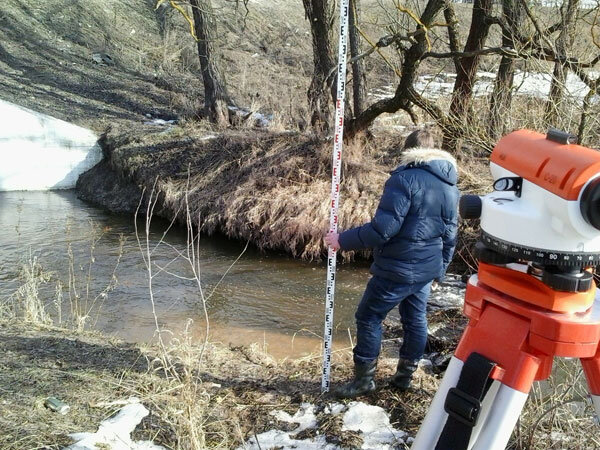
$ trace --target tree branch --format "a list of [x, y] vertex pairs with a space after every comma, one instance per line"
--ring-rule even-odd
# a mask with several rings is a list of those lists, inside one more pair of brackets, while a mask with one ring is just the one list
[[[387, 47], [395, 43], [398, 43], [403, 41], [407, 41], [413, 44], [416, 43], [415, 37], [423, 33], [423, 29], [418, 29], [413, 32], [411, 32], [405, 35], [400, 34], [388, 35], [381, 37], [377, 43], [364, 52], [354, 57], [347, 61], [348, 64], [351, 64], [368, 56], [379, 49]], [[327, 79], [333, 76], [337, 69], [337, 65], [328, 73]]]
[[537, 36], [545, 42], [548, 47], [553, 48], [553, 44], [550, 41], [547, 36], [543, 31], [539, 23], [533, 14], [526, 0], [519, 0], [524, 10], [534, 26], [537, 32]]
[[519, 53], [513, 48], [509, 47], [492, 47], [490, 48], [484, 48], [480, 50], [464, 52], [448, 52], [444, 53], [430, 52], [425, 52], [422, 58], [423, 59], [430, 57], [435, 58], [458, 58], [476, 56], [480, 55], [499, 54], [504, 56], [516, 58], [519, 57]]

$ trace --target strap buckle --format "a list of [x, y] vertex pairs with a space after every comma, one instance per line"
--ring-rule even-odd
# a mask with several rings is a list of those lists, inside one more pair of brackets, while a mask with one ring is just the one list
[[444, 408], [448, 415], [459, 422], [472, 428], [476, 424], [481, 408], [481, 402], [476, 398], [454, 387], [449, 390], [445, 401]]

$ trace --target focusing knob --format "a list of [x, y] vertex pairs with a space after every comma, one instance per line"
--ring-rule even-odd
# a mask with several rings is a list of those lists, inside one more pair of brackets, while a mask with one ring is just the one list
[[517, 261], [516, 259], [498, 252], [488, 247], [482, 242], [478, 241], [475, 245], [475, 257], [481, 262], [497, 265], [503, 265], [513, 263]]
[[480, 218], [482, 210], [482, 201], [480, 197], [476, 195], [464, 195], [460, 197], [459, 206], [459, 210], [460, 216], [464, 219], [476, 219]]
[[542, 277], [542, 282], [554, 289], [559, 291], [572, 292], [587, 292], [592, 286], [593, 276], [591, 272], [585, 271], [576, 274], [570, 273], [565, 273], [558, 270], [547, 267], [544, 271]]

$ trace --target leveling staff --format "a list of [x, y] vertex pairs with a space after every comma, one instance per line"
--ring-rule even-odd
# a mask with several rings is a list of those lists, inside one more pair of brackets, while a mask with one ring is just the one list
[[433, 280], [442, 279], [454, 252], [457, 230], [457, 206], [459, 195], [457, 185], [457, 167], [455, 159], [448, 153], [434, 148], [434, 138], [428, 130], [417, 130], [407, 137], [401, 157], [401, 164], [386, 182], [379, 205], [371, 222], [341, 233], [328, 233], [325, 237], [326, 244], [345, 251], [372, 248], [374, 261], [371, 267], [372, 274], [355, 315], [357, 327], [357, 342], [354, 348], [354, 380], [336, 389], [335, 393], [338, 397], [351, 398], [371, 392], [376, 389], [374, 379], [382, 339], [382, 323], [388, 312], [398, 305], [404, 333], [397, 370], [390, 383], [400, 389], [407, 389], [425, 349], [427, 337], [426, 305]]

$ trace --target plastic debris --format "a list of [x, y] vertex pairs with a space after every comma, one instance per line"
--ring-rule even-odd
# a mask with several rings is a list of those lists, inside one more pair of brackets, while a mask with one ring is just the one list
[[67, 404], [54, 397], [50, 397], [45, 400], [44, 405], [49, 409], [53, 411], [63, 415], [67, 414], [70, 410], [70, 406]]

